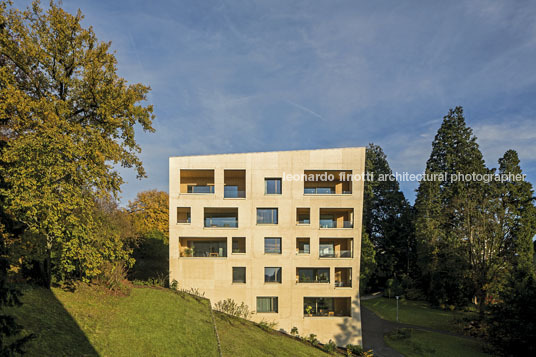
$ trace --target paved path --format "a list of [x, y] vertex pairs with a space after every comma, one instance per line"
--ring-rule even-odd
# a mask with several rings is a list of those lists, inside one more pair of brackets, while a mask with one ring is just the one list
[[439, 333], [452, 336], [469, 339], [474, 339], [471, 337], [451, 332], [433, 329], [425, 327], [414, 325], [395, 322], [382, 319], [373, 312], [362, 305], [361, 306], [362, 332], [363, 338], [363, 342], [365, 350], [373, 349], [375, 356], [384, 357], [401, 357], [403, 355], [388, 346], [384, 340], [384, 335], [392, 331], [397, 328], [410, 328]]

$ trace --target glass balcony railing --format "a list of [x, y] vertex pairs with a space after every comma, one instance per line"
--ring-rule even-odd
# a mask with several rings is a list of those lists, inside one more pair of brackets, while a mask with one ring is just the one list
[[320, 220], [320, 228], [353, 228], [353, 222], [351, 221], [345, 221], [338, 223], [337, 221], [333, 220]]
[[214, 192], [214, 186], [212, 185], [188, 185], [187, 192], [190, 193], [196, 193], [209, 194], [213, 194]]
[[334, 285], [336, 286], [334, 287], [352, 287], [351, 281], [335, 281]]
[[210, 218], [205, 218], [205, 227], [219, 227], [230, 228], [234, 228], [238, 227], [238, 222], [237, 218], [231, 217], [208, 217]]
[[322, 251], [321, 249], [319, 256], [321, 258], [352, 258], [352, 251], [350, 250], [342, 250], [338, 251], [330, 250], [326, 250]]
[[238, 190], [234, 187], [225, 186], [224, 189], [224, 198], [244, 198], [246, 197], [246, 193], [247, 192]]
[[[329, 194], [336, 194], [336, 192], [335, 188], [329, 187], [308, 187], [304, 188], [304, 194], [312, 194], [312, 195], [316, 194], [320, 195]], [[343, 189], [342, 194], [351, 194], [352, 192], [348, 190], [344, 190]]]

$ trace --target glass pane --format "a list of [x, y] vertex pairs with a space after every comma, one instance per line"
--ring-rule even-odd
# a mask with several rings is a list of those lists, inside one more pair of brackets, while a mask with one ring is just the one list
[[281, 281], [281, 268], [279, 267], [269, 267], [265, 268], [265, 282], [276, 282], [280, 283]]
[[260, 209], [257, 209], [257, 223], [260, 224], [277, 224], [278, 222], [278, 209], [276, 208], [270, 208], [266, 209], [262, 208], [258, 208]]
[[281, 252], [281, 238], [265, 238], [265, 253], [273, 253], [280, 254]]
[[281, 194], [281, 179], [267, 179], [265, 180], [266, 184], [266, 194]]
[[245, 283], [246, 281], [245, 272], [246, 274], [246, 268], [244, 267], [233, 267], [233, 282], [236, 283]]

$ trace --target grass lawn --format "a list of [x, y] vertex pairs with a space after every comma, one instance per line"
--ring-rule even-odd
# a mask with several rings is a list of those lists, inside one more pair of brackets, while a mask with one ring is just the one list
[[[33, 333], [38, 337], [25, 346], [29, 356], [211, 356], [218, 356], [217, 344], [208, 300], [195, 298], [189, 295], [164, 289], [133, 287], [129, 296], [114, 296], [101, 289], [82, 285], [74, 293], [55, 288], [51, 289], [24, 287], [23, 307], [8, 309], [24, 327], [24, 333]], [[215, 312], [223, 354], [227, 356], [328, 356], [325, 353], [311, 346], [274, 331], [265, 331], [254, 323]]]
[[477, 341], [438, 333], [419, 330], [412, 330], [410, 338], [396, 338], [396, 334], [389, 334], [384, 337], [387, 344], [407, 357], [435, 356], [440, 357], [461, 357], [470, 356], [474, 357], [485, 356], [490, 356], [481, 351], [481, 344]]
[[305, 357], [312, 356], [327, 356], [329, 355], [320, 350], [297, 340], [285, 336], [278, 332], [274, 331], [269, 332], [262, 329], [257, 325], [249, 321], [228, 316], [218, 312], [214, 312], [223, 354], [225, 356], [274, 356], [283, 357], [288, 356], [297, 357], [301, 356]]
[[[449, 311], [432, 308], [427, 302], [424, 302], [399, 299], [399, 322], [421, 326], [439, 330], [443, 330], [457, 332], [456, 321], [464, 317], [469, 317], [473, 313], [457, 311]], [[389, 299], [382, 297], [361, 301], [362, 305], [368, 308], [385, 320], [396, 321], [396, 298]]]
[[133, 288], [129, 296], [123, 297], [110, 295], [98, 289], [82, 286], [74, 293], [54, 288], [50, 290], [39, 288], [26, 290], [23, 298], [24, 306], [12, 310], [27, 332], [32, 332], [39, 337], [30, 343], [27, 350], [29, 356], [136, 356], [218, 356], [217, 344], [212, 324], [207, 300], [198, 301], [188, 295], [180, 295], [170, 291], [145, 288]]

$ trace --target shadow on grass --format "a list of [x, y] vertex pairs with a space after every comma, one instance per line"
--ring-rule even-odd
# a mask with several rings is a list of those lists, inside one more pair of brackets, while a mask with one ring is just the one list
[[27, 356], [98, 356], [98, 354], [80, 327], [50, 289], [35, 287], [24, 287], [22, 300], [23, 304], [21, 307], [10, 308], [10, 312], [16, 319], [19, 324], [23, 326], [23, 334], [26, 335], [33, 333], [36, 337], [23, 347]]
[[145, 238], [139, 247], [135, 248], [132, 256], [136, 261], [128, 276], [130, 280], [141, 280], [145, 281], [152, 278], [165, 278], [166, 281], [169, 273], [169, 246], [160, 239], [154, 238]]

